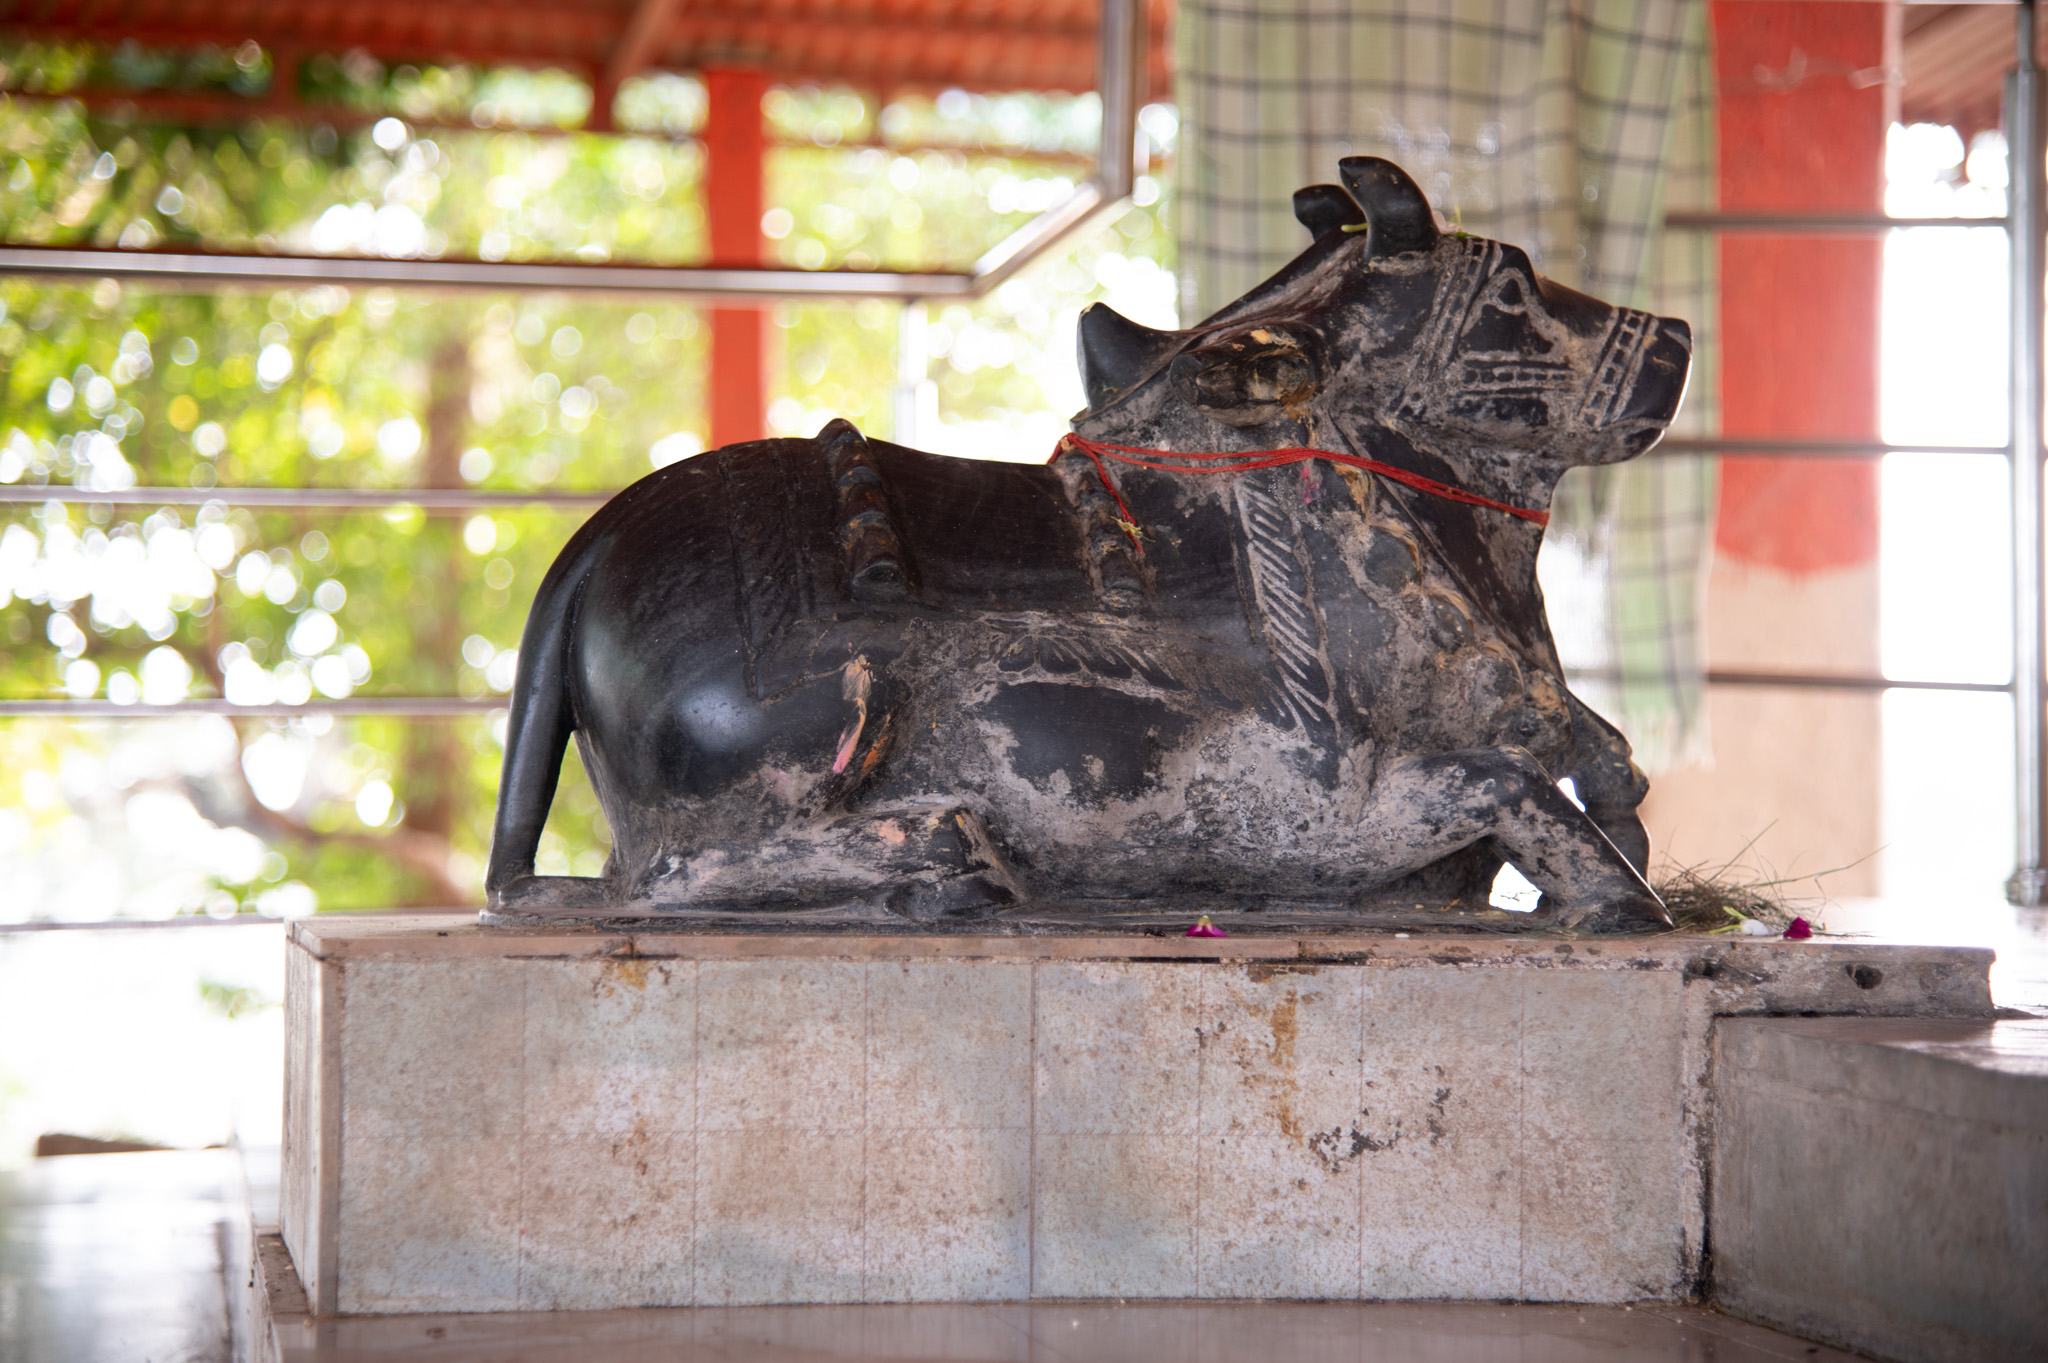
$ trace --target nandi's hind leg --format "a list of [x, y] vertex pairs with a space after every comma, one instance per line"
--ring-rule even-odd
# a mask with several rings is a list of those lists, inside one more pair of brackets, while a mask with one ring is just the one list
[[1492, 838], [1512, 862], [1538, 888], [1564, 925], [1610, 930], [1670, 923], [1664, 905], [1634, 865], [1559, 788], [1537, 760], [1523, 748], [1504, 747], [1467, 750], [1407, 761], [1381, 774], [1360, 828], [1368, 844], [1395, 872], [1417, 869], [1484, 838]]
[[963, 806], [949, 809], [920, 811], [871, 820], [855, 836], [879, 838], [889, 849], [881, 862], [896, 880], [883, 902], [890, 912], [912, 919], [926, 921], [991, 912], [1022, 901], [1027, 895], [1016, 871], [979, 813]]

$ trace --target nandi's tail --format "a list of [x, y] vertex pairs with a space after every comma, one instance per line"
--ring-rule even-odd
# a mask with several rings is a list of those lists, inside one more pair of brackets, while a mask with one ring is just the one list
[[557, 786], [566, 746], [576, 726], [569, 684], [570, 644], [576, 607], [591, 567], [610, 537], [594, 529], [603, 513], [581, 529], [548, 571], [537, 592], [521, 639], [516, 677], [511, 696], [503, 766], [486, 880], [487, 903], [494, 909], [511, 902], [585, 899], [600, 882], [534, 877], [534, 860]]

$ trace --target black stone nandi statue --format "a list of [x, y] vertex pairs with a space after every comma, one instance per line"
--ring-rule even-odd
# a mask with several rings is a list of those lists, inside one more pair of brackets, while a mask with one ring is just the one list
[[[1669, 922], [1644, 875], [1648, 841], [1635, 811], [1647, 788], [1624, 739], [1566, 688], [1534, 573], [1547, 505], [1565, 469], [1636, 457], [1656, 442], [1677, 410], [1691, 359], [1687, 324], [1605, 304], [1544, 280], [1519, 248], [1439, 230], [1422, 192], [1395, 164], [1359, 156], [1294, 201], [1315, 242], [1281, 272], [1195, 328], [1155, 332], [1096, 305], [1081, 318], [1079, 351], [1090, 406], [1045, 467], [958, 460], [879, 442], [836, 420], [814, 437], [732, 445], [660, 470], [619, 494], [573, 536], [539, 589], [520, 649], [488, 883], [487, 922], [558, 916], [1023, 930], [1227, 915], [1226, 923], [1438, 923], [1480, 909], [1504, 859], [1544, 891], [1542, 912], [1561, 925], [1614, 930]], [[601, 878], [537, 877], [535, 851], [570, 735], [575, 735], [615, 841]]]

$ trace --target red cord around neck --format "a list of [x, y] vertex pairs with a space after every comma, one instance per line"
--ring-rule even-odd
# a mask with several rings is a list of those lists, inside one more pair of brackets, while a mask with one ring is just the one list
[[1346, 453], [1298, 447], [1242, 452], [1177, 452], [1109, 444], [1070, 434], [1063, 436], [1046, 462], [1050, 464], [1066, 453], [1078, 451], [1093, 460], [1102, 482], [1122, 512], [1122, 525], [1135, 544], [1139, 538], [1136, 520], [1103, 466], [1104, 457], [1139, 467], [1174, 473], [1209, 474], [1239, 473], [1322, 459], [1377, 474], [1429, 494], [1460, 503], [1497, 510], [1544, 527], [1551, 517], [1548, 511], [1517, 506], [1475, 494], [1386, 463]]

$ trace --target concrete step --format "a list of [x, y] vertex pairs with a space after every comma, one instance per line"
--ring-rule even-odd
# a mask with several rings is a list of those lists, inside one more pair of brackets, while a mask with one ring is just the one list
[[1969, 1022], [1840, 1017], [1723, 1019], [1716, 1027], [1709, 1234], [1713, 1291], [1719, 1303], [1736, 1314], [1901, 1363], [2048, 1359], [2048, 1021]]

